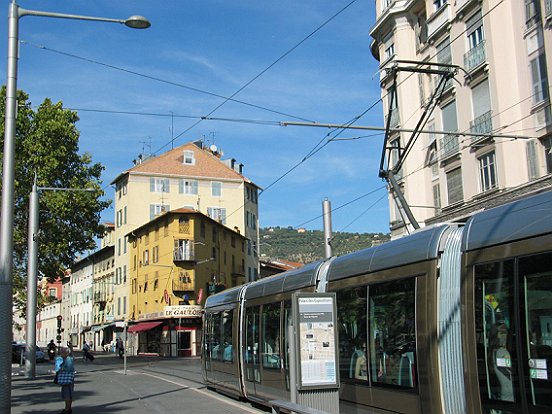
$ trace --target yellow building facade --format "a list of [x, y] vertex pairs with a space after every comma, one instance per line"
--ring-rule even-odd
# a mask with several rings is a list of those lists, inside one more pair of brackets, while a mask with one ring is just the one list
[[191, 356], [199, 354], [199, 343], [201, 324], [201, 309], [206, 296], [226, 288], [236, 286], [245, 282], [245, 260], [244, 256], [246, 241], [244, 236], [200, 212], [191, 209], [181, 208], [159, 215], [149, 222], [128, 233], [130, 260], [130, 271], [129, 320], [132, 324], [129, 328], [130, 333], [136, 334], [134, 344], [137, 353], [153, 353], [165, 356]]

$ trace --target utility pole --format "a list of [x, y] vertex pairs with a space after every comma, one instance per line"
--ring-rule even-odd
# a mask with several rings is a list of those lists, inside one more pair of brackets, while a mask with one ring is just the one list
[[331, 210], [331, 205], [330, 201], [326, 198], [323, 202], [323, 213], [324, 235], [325, 258], [330, 258], [333, 254], [331, 243], [332, 239], [332, 233]]

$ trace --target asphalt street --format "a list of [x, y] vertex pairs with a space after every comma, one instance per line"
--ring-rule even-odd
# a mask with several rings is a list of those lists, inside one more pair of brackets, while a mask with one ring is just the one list
[[[216, 393], [206, 388], [201, 375], [200, 360], [196, 358], [176, 359], [167, 359], [156, 357], [128, 357], [126, 375], [123, 368], [123, 360], [111, 354], [99, 353], [93, 362], [85, 363], [78, 354], [75, 358], [76, 375], [75, 388], [75, 400], [73, 404], [73, 413], [131, 413], [135, 414], [150, 413], [176, 413], [180, 412], [204, 414], [213, 413], [221, 414], [256, 413], [263, 413], [267, 412], [246, 402], [238, 401]], [[60, 396], [60, 387], [53, 383], [53, 362], [37, 363], [36, 379], [27, 379], [24, 375], [24, 367], [12, 365], [11, 414], [33, 413], [60, 413], [64, 406]]]

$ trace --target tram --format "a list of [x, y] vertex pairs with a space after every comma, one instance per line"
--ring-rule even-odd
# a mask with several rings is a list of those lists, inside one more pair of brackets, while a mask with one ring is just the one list
[[219, 392], [265, 405], [271, 400], [291, 398], [288, 351], [288, 327], [292, 320], [291, 298], [294, 292], [336, 292], [337, 307], [341, 413], [445, 413], [552, 413], [552, 192], [544, 192], [475, 214], [464, 224], [445, 224], [424, 228], [410, 235], [381, 245], [333, 258], [227, 290], [208, 298], [205, 304], [202, 364], [206, 384]]

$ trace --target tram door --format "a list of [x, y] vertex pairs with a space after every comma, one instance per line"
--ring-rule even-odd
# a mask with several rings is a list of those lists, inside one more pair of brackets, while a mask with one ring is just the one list
[[493, 414], [524, 413], [539, 414], [552, 412], [552, 253], [546, 253], [475, 266], [476, 335], [479, 385], [483, 412]]

